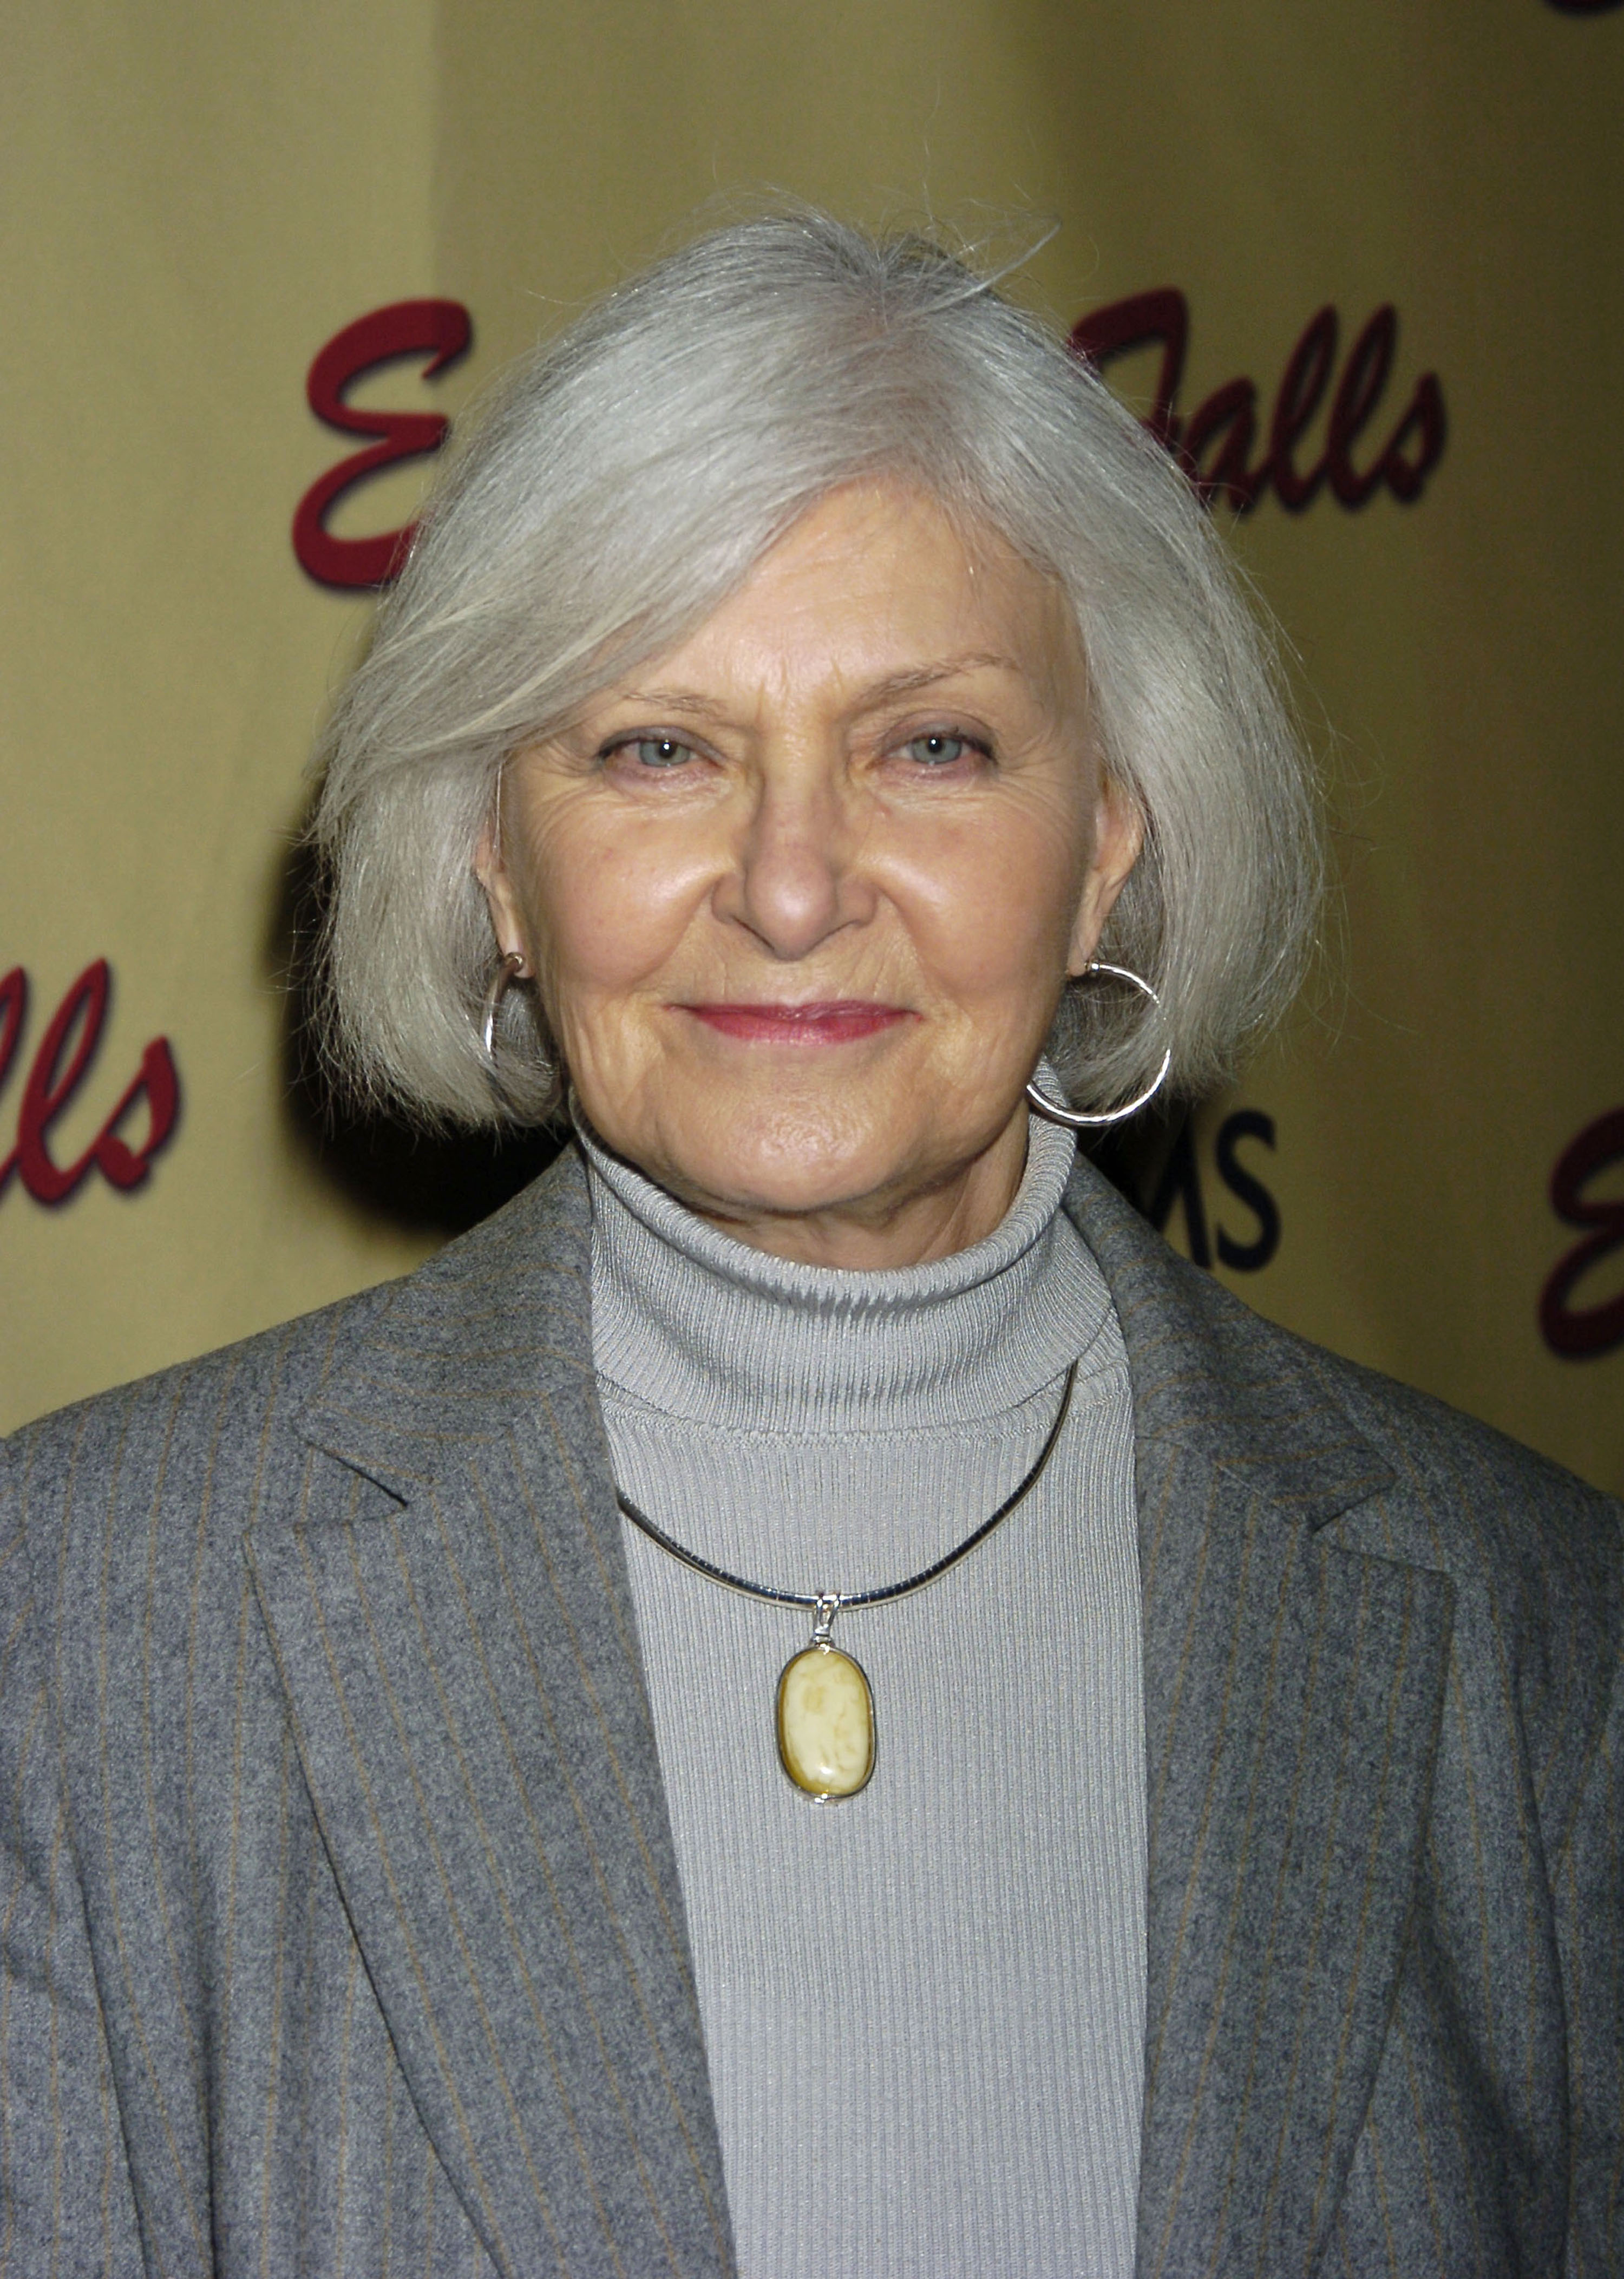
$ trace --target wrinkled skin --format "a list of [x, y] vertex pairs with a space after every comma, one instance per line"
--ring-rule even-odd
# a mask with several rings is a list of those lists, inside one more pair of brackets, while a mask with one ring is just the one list
[[503, 777], [502, 846], [486, 840], [478, 859], [499, 948], [524, 956], [588, 1122], [612, 1150], [738, 1239], [787, 1258], [860, 1270], [898, 1267], [946, 1255], [991, 1232], [1012, 1201], [1025, 1160], [1023, 1095], [1068, 974], [1081, 972], [1140, 847], [1138, 817], [1103, 774], [1091, 727], [1087, 673], [1075, 625], [1059, 589], [990, 533], [968, 537], [923, 493], [877, 481], [835, 491], [808, 513], [693, 636], [605, 692], [570, 733], [517, 751]]

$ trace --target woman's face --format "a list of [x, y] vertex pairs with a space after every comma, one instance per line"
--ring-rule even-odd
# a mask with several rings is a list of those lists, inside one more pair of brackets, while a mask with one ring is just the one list
[[571, 733], [518, 751], [503, 778], [502, 847], [479, 857], [500, 948], [525, 955], [587, 1120], [610, 1149], [739, 1238], [789, 1258], [871, 1269], [943, 1255], [990, 1232], [1011, 1201], [1025, 1158], [1023, 1095], [1068, 972], [1081, 971], [1140, 845], [1137, 820], [1102, 777], [1091, 728], [1086, 668], [1060, 591], [991, 534], [969, 542], [923, 493], [878, 481], [837, 491], [803, 518], [695, 634], [606, 692]]

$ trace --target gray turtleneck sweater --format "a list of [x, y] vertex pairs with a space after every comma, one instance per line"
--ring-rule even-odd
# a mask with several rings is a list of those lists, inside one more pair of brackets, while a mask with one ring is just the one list
[[1059, 1207], [1073, 1155], [1070, 1136], [1034, 1119], [1026, 1175], [1008, 1216], [985, 1242], [921, 1269], [862, 1275], [786, 1264], [732, 1240], [592, 1145], [594, 1348], [612, 1458], [622, 1489], [679, 1542], [752, 1582], [798, 1590], [863, 1590], [923, 1569], [974, 1529], [1021, 1480], [1052, 1424], [1068, 1364], [1081, 1357], [1071, 1414], [1046, 1471], [1020, 1508], [956, 1569], [909, 1600], [838, 1617], [834, 1639], [864, 1665], [876, 1702], [877, 1765], [867, 1790], [844, 1803], [816, 1805], [790, 1784], [778, 1761], [773, 1715], [779, 1669], [809, 1635], [808, 1616], [738, 1596], [686, 1569], [627, 1525], [631, 1584], [697, 1970], [698, 1991], [742, 2279], [1115, 2278], [1132, 2270], [1143, 2066], [1145, 1841], [1139, 1615], [1130, 1391], [1120, 1332], [1099, 1268]]

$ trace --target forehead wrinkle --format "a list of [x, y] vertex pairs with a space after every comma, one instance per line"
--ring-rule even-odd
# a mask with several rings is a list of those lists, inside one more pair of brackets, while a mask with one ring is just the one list
[[[888, 673], [864, 686], [857, 701], [857, 710], [875, 707], [979, 670], [996, 670], [1016, 679], [1030, 679], [1029, 671], [1015, 660], [996, 652], [974, 652]], [[613, 702], [642, 708], [651, 712], [670, 711], [721, 721], [729, 715], [729, 706], [697, 690], [670, 688], [623, 690], [615, 695]]]

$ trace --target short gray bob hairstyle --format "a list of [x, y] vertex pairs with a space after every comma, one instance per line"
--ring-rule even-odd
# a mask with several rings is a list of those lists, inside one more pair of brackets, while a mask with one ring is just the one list
[[364, 661], [341, 694], [319, 756], [326, 773], [312, 827], [329, 898], [321, 963], [320, 1024], [330, 1063], [349, 1088], [433, 1123], [540, 1122], [558, 1108], [561, 1074], [532, 988], [507, 992], [492, 1067], [479, 1040], [479, 1008], [496, 959], [486, 906], [471, 867], [510, 752], [558, 732], [617, 678], [681, 641], [735, 590], [801, 515], [839, 486], [885, 476], [924, 488], [965, 526], [989, 528], [1063, 587], [1076, 614], [1104, 765], [1142, 816], [1145, 849], [1115, 909], [1098, 955], [1143, 975], [1162, 1003], [1076, 984], [1063, 994], [1049, 1052], [1078, 1105], [1106, 1106], [1143, 1086], [1170, 1050], [1173, 1084], [1187, 1094], [1210, 1088], [1295, 993], [1308, 950], [1320, 883], [1314, 798], [1279, 694], [1272, 652], [1204, 510], [1171, 460], [1075, 355], [952, 254], [915, 235], [878, 241], [814, 212], [742, 221], [703, 237], [608, 296], [511, 373], [454, 448]]

